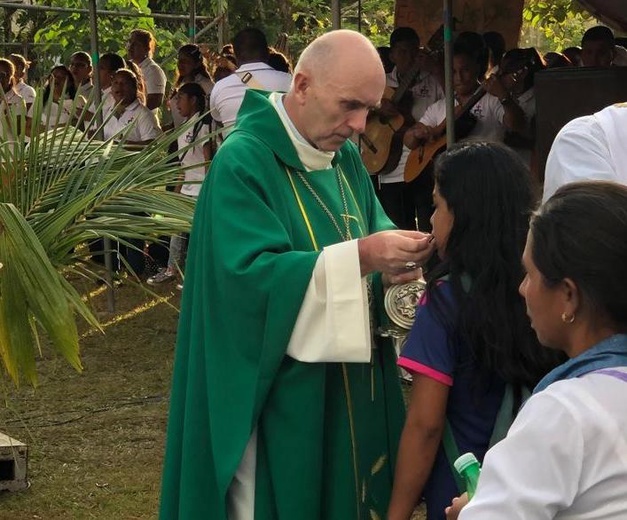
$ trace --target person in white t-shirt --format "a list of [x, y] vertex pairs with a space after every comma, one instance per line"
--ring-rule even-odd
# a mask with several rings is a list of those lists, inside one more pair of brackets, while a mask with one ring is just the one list
[[131, 32], [127, 45], [127, 50], [128, 56], [141, 70], [146, 90], [146, 107], [155, 112], [160, 108], [164, 100], [167, 80], [165, 74], [161, 68], [152, 58], [156, 45], [156, 41], [153, 35], [146, 30], [136, 29]]
[[105, 122], [103, 130], [105, 139], [115, 138], [123, 139], [126, 144], [137, 145], [145, 145], [157, 138], [162, 132], [156, 117], [143, 103], [141, 93], [138, 88], [138, 78], [130, 69], [120, 69], [113, 75], [111, 91], [115, 104], [110, 107], [109, 112], [104, 115]]
[[[113, 53], [106, 53], [101, 55], [98, 64], [98, 72], [101, 91], [102, 114], [109, 113], [112, 107], [115, 103], [111, 91], [111, 86], [114, 75], [118, 70], [125, 68], [125, 62], [123, 58], [117, 54]], [[94, 100], [91, 105], [90, 110], [91, 117], [96, 113], [97, 107]]]
[[74, 124], [76, 120], [76, 111], [78, 107], [84, 104], [84, 98], [76, 99], [77, 93], [74, 79], [69, 69], [63, 65], [58, 65], [53, 67], [49, 76], [42, 97], [43, 102], [40, 117], [40, 121], [33, 121], [35, 105], [32, 105], [28, 111], [26, 124], [27, 130], [27, 134], [31, 135], [31, 129], [38, 132], [48, 130], [52, 128], [69, 124]]
[[546, 62], [535, 48], [516, 48], [508, 51], [503, 55], [499, 72], [502, 83], [510, 93], [515, 102], [520, 106], [524, 113], [526, 126], [523, 132], [506, 131], [505, 143], [516, 151], [533, 173], [533, 178], [538, 179], [534, 158], [536, 106], [534, 85], [536, 73], [546, 68]]
[[25, 83], [25, 80], [30, 63], [25, 57], [19, 54], [9, 54], [9, 60], [15, 65], [15, 72], [14, 76], [16, 81], [15, 88], [16, 92], [25, 100], [27, 111], [33, 103], [36, 97], [36, 92], [33, 87]]
[[619, 103], [608, 107], [592, 115], [576, 118], [565, 125], [556, 136], [549, 153], [545, 170], [543, 201], [548, 200], [560, 186], [573, 182], [588, 180], [605, 180], [627, 185], [627, 103]]
[[272, 91], [285, 92], [289, 90], [292, 78], [290, 74], [275, 70], [267, 63], [269, 51], [267, 41], [263, 32], [254, 28], [248, 28], [238, 32], [233, 41], [233, 46], [236, 58], [239, 66], [235, 73], [217, 82], [210, 95], [210, 109], [212, 117], [218, 124], [226, 129], [224, 136], [228, 135], [228, 131], [235, 123], [236, 117], [247, 89], [252, 88]]
[[[207, 164], [210, 159], [210, 145], [206, 138], [210, 132], [210, 125], [206, 124], [201, 116], [205, 110], [205, 92], [203, 87], [196, 83], [185, 83], [178, 90], [176, 103], [178, 112], [184, 119], [183, 124], [196, 119], [196, 123], [178, 138], [179, 159], [181, 163], [184, 184], [177, 186], [177, 191], [186, 196], [197, 198], [206, 175], [207, 169]], [[170, 250], [167, 267], [162, 269], [155, 275], [147, 279], [147, 283], [152, 285], [161, 283], [176, 277], [178, 269], [183, 270], [186, 255], [187, 235], [173, 235], [170, 240]]]
[[70, 58], [70, 62], [68, 67], [73, 75], [78, 94], [88, 100], [93, 90], [94, 86], [92, 82], [93, 67], [91, 58], [89, 54], [83, 51], [79, 51], [72, 54]]
[[9, 142], [14, 140], [19, 133], [24, 122], [24, 117], [26, 114], [26, 108], [24, 100], [16, 91], [14, 87], [15, 81], [14, 75], [15, 69], [12, 62], [4, 58], [0, 58], [0, 88], [2, 92], [0, 96], [0, 142]]
[[[525, 114], [497, 75], [492, 75], [481, 85], [479, 81], [481, 69], [476, 57], [466, 47], [455, 45], [453, 60], [453, 78], [456, 108], [456, 114], [461, 114], [464, 108], [472, 99], [481, 86], [486, 92], [468, 111], [476, 121], [471, 131], [463, 140], [468, 139], [499, 142], [503, 141], [506, 129], [517, 132], [524, 132], [526, 128]], [[446, 132], [446, 99], [441, 99], [429, 107], [417, 125], [405, 133], [405, 144], [411, 149], [415, 149], [423, 142], [438, 138]]]
[[[390, 59], [394, 64], [393, 70], [386, 75], [386, 86], [397, 90], [402, 83], [410, 81], [409, 86], [396, 107], [387, 97], [382, 100], [380, 112], [389, 117], [401, 113], [405, 119], [405, 126], [399, 132], [403, 132], [420, 120], [427, 108], [436, 101], [444, 97], [444, 92], [436, 77], [430, 72], [435, 66], [420, 48], [420, 38], [413, 28], [399, 27], [390, 35]], [[415, 229], [417, 219], [420, 229], [427, 231], [430, 227], [429, 219], [431, 215], [433, 183], [432, 179], [420, 178], [410, 184], [404, 182], [404, 171], [410, 149], [401, 144], [402, 148], [398, 163], [391, 172], [377, 176], [380, 186], [379, 199], [386, 213], [400, 229]]]
[[[461, 511], [460, 520], [624, 520], [627, 516], [627, 370], [627, 278], [623, 275], [627, 261], [627, 187], [611, 182], [597, 181], [568, 184], [559, 189], [532, 218], [526, 246], [522, 258], [526, 275], [519, 289], [525, 300], [528, 316], [540, 342], [548, 348], [564, 352], [570, 359], [542, 378], [516, 418], [505, 438], [490, 449], [485, 457], [475, 495]], [[447, 512], [447, 520], [454, 520], [467, 500], [465, 496], [454, 500]]]

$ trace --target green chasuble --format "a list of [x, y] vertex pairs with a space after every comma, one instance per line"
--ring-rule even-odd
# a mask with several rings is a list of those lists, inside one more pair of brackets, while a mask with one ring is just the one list
[[[306, 172], [277, 113], [265, 94], [249, 89], [239, 114], [237, 126], [217, 153], [199, 197], [191, 237], [175, 358], [162, 491], [161, 520], [226, 520], [227, 491], [253, 431], [257, 426], [257, 450], [255, 484], [255, 519], [318, 520], [384, 519], [389, 501], [397, 446], [404, 420], [404, 411], [392, 344], [378, 338], [370, 363], [303, 363], [286, 356], [286, 350], [318, 256], [318, 249], [342, 241], [336, 227], [298, 175], [300, 171], [344, 229], [344, 204], [338, 186], [338, 170], [344, 189], [353, 239], [393, 226], [379, 205], [354, 143], [348, 142], [336, 153], [331, 170]], [[381, 288], [375, 285], [375, 305], [382, 310]]]

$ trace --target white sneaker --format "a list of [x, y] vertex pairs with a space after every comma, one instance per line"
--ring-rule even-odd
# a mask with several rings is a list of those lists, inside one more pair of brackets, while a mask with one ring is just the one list
[[146, 281], [148, 284], [153, 285], [160, 284], [175, 278], [177, 273], [172, 269], [168, 268], [162, 268], [156, 275], [149, 277]]

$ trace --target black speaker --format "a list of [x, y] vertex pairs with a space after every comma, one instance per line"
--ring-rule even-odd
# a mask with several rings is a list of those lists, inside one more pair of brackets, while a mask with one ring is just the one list
[[599, 68], [553, 68], [535, 74], [536, 118], [536, 147], [538, 162], [538, 169], [543, 180], [547, 156], [558, 132], [566, 123], [577, 117], [593, 114], [614, 103], [627, 101], [627, 67]]

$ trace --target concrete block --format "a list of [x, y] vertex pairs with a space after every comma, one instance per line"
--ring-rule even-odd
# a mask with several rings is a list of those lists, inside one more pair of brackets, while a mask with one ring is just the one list
[[10, 437], [6, 434], [0, 433], [0, 490], [16, 491], [24, 489], [28, 487], [27, 474], [27, 469], [28, 449], [27, 445]]

